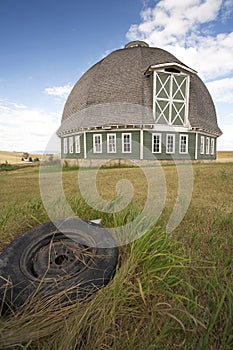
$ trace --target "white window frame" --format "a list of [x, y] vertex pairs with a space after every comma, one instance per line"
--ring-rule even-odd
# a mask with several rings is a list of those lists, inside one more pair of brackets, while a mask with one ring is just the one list
[[[162, 152], [162, 134], [160, 133], [153, 133], [152, 136], [152, 153], [156, 153], [157, 154]], [[160, 146], [159, 147], [159, 150], [157, 151], [154, 150], [155, 142], [155, 137], [158, 138], [158, 144], [156, 141], [156, 145]]]
[[[132, 151], [132, 134], [130, 133], [122, 133], [122, 153], [131, 153]], [[125, 145], [126, 145], [124, 137], [126, 136], [129, 136], [129, 142], [126, 144], [129, 144], [129, 150], [125, 150]]]
[[69, 136], [69, 153], [72, 154], [74, 153], [74, 140], [72, 135], [70, 138]]
[[[166, 137], [166, 153], [169, 154], [174, 154], [175, 152], [175, 134], [167, 134]], [[172, 136], [173, 142], [173, 147], [172, 151], [170, 151], [168, 150], [169, 146], [168, 141], [170, 136], [171, 138]]]
[[200, 154], [204, 154], [205, 152], [205, 137], [204, 136], [200, 136]]
[[215, 139], [213, 138], [211, 138], [210, 150], [210, 154], [213, 155], [215, 154]]
[[[179, 153], [182, 154], [188, 154], [188, 135], [186, 134], [180, 134], [179, 143]], [[185, 145], [185, 151], [182, 151], [182, 145], [183, 147], [182, 140], [183, 136], [186, 140]]]
[[63, 140], [63, 152], [64, 154], [68, 154], [68, 139], [65, 137]]
[[[102, 134], [93, 134], [93, 153], [102, 153]], [[96, 139], [99, 138], [100, 142], [99, 143], [96, 143]], [[97, 144], [101, 147], [98, 150], [97, 148]]]
[[80, 151], [80, 141], [81, 135], [76, 135], [75, 138], [75, 153], [80, 153], [81, 149]]
[[208, 137], [206, 137], [206, 154], [209, 155], [210, 153], [210, 138]]
[[[167, 72], [163, 70], [156, 70], [152, 73], [154, 74], [153, 99], [154, 99], [153, 104], [153, 109], [155, 121], [158, 124], [160, 124], [160, 118], [164, 118], [168, 126], [169, 125], [177, 125], [175, 120], [179, 119], [182, 126], [186, 126], [188, 118], [189, 102], [189, 96], [190, 76], [184, 72], [176, 73]], [[159, 73], [167, 74], [167, 78], [164, 84], [161, 80]], [[176, 79], [177, 76], [181, 76], [184, 77], [183, 83], [179, 84]], [[167, 96], [165, 97], [159, 97], [159, 93], [163, 90]], [[156, 86], [159, 80], [161, 86], [158, 92]], [[184, 95], [181, 89], [183, 84], [185, 84], [185, 92]], [[156, 116], [156, 106], [160, 110], [160, 114]], [[165, 86], [169, 82], [169, 92], [166, 91]], [[173, 95], [173, 86], [176, 86], [177, 92]], [[182, 98], [177, 98], [176, 93], [177, 95], [178, 90], [182, 96]], [[172, 117], [172, 109], [174, 109], [176, 115]], [[165, 103], [165, 107], [160, 105], [160, 101]], [[165, 116], [165, 111], [168, 110], [168, 117]], [[184, 111], [184, 121], [181, 116], [181, 115]], [[176, 103], [180, 103], [180, 108], [177, 107]]]
[[[111, 133], [107, 134], [107, 153], [116, 153], [116, 134], [114, 133]], [[114, 138], [112, 139], [114, 140], [112, 145], [110, 142], [110, 138]], [[111, 149], [109, 148], [114, 147]]]

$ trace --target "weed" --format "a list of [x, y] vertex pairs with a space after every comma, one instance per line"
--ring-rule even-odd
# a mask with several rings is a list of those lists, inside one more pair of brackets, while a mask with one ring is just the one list
[[11, 164], [7, 163], [7, 160], [6, 163], [4, 163], [0, 164], [0, 172], [3, 171], [11, 171], [21, 169], [28, 167], [36, 166], [34, 165], [21, 165]]
[[220, 175], [222, 180], [226, 180], [227, 178], [227, 174], [225, 169], [221, 169], [220, 171]]
[[[192, 201], [184, 219], [172, 234], [165, 234], [166, 223], [171, 213], [177, 196], [176, 171], [174, 166], [163, 166], [168, 194], [165, 208], [156, 225], [130, 244], [120, 247], [119, 263], [115, 278], [105, 287], [89, 298], [69, 305], [61, 305], [61, 295], [42, 300], [34, 298], [7, 318], [0, 318], [0, 348], [40, 350], [59, 349], [93, 349], [152, 350], [156, 349], [213, 350], [231, 350], [233, 346], [232, 328], [233, 306], [232, 282], [233, 218], [233, 179], [232, 164], [194, 164], [195, 179]], [[0, 174], [1, 187], [0, 206], [0, 226], [1, 248], [29, 228], [49, 220], [40, 198], [38, 182], [38, 169], [23, 169], [15, 172]], [[87, 205], [81, 196], [76, 182], [78, 169], [65, 171], [63, 179], [64, 191], [68, 202], [77, 216], [83, 219], [101, 218], [104, 227], [122, 227], [136, 219], [143, 208], [146, 198], [145, 179], [139, 169], [121, 168], [119, 169], [100, 170], [97, 186], [100, 193], [114, 205], [116, 182], [123, 178], [129, 179], [135, 188], [135, 196], [132, 202], [122, 211], [110, 214], [96, 210]], [[130, 234], [121, 230], [120, 234]]]

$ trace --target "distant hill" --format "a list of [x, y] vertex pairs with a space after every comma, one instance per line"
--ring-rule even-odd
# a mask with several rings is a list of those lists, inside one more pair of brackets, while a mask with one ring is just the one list
[[[16, 152], [4, 151], [0, 151], [0, 164], [4, 163], [15, 164], [22, 163], [23, 152]], [[30, 157], [33, 159], [37, 158], [41, 159], [42, 158], [42, 154], [34, 154], [29, 153], [29, 157]]]

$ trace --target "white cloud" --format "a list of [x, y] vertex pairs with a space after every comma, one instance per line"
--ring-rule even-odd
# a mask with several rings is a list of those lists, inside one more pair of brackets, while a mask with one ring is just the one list
[[220, 80], [209, 82], [206, 84], [208, 89], [210, 92], [215, 102], [221, 102], [226, 103], [233, 104], [233, 77], [229, 78], [225, 78]]
[[67, 98], [73, 87], [69, 82], [68, 84], [67, 84], [63, 86], [57, 86], [45, 88], [44, 91], [46, 94], [62, 98]]
[[162, 0], [154, 2], [154, 6], [148, 6], [150, 2], [145, 0], [140, 23], [131, 25], [126, 35], [129, 40], [145, 40], [150, 46], [163, 48], [174, 55], [185, 64], [197, 71], [200, 77], [205, 81], [215, 103], [228, 104], [224, 109], [224, 114], [222, 118], [219, 118], [220, 124], [223, 134], [219, 140], [219, 149], [233, 149], [233, 124], [226, 121], [232, 119], [226, 116], [231, 114], [225, 112], [229, 109], [233, 102], [233, 79], [232, 75], [233, 71], [233, 31], [223, 32], [219, 32], [218, 27], [220, 22], [224, 23], [232, 17], [233, 9], [233, 0]]
[[58, 128], [60, 121], [60, 113], [49, 113], [45, 111], [35, 109], [6, 100], [0, 100], [0, 132], [1, 136], [0, 141], [0, 150], [23, 151], [29, 151], [39, 150], [43, 151], [45, 148], [49, 139]]
[[228, 19], [232, 17], [233, 9], [233, 1], [231, 0], [225, 0], [225, 2], [223, 3], [220, 16], [223, 23]]
[[221, 0], [161, 0], [155, 4], [155, 8], [149, 7], [145, 8], [141, 13], [142, 22], [131, 26], [127, 34], [128, 39], [133, 40], [144, 40], [152, 46], [157, 46], [170, 52], [190, 67], [198, 71], [199, 75], [204, 79], [216, 78], [221, 77], [233, 71], [233, 32], [217, 34], [213, 33], [213, 27], [214, 21], [223, 16], [224, 12], [226, 17], [232, 13], [233, 1], [229, 0], [225, 1]]
[[191, 32], [195, 33], [201, 24], [211, 21], [215, 19], [221, 7], [223, 0], [185, 0], [187, 1], [179, 0], [162, 0], [157, 2], [154, 8], [147, 7], [141, 12], [142, 22], [138, 25], [131, 26], [128, 33], [128, 37], [134, 39], [139, 35], [152, 41], [156, 40], [156, 36], [161, 41], [160, 45], [165, 45], [173, 42], [177, 42], [181, 38], [186, 38], [187, 34]]
[[223, 134], [218, 140], [218, 149], [221, 150], [233, 150], [233, 139], [232, 135], [233, 131], [233, 124], [229, 125], [221, 126], [221, 131], [222, 129]]
[[218, 149], [221, 150], [233, 150], [233, 114], [232, 109], [227, 109], [223, 108], [223, 110], [220, 110], [218, 114], [219, 125], [223, 133], [223, 134], [218, 140]]

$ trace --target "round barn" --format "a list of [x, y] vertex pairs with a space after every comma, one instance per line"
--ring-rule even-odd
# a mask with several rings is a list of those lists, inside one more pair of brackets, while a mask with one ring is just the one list
[[203, 81], [198, 77], [197, 72], [183, 63], [170, 53], [159, 48], [155, 48], [142, 41], [129, 42], [123, 49], [114, 51], [90, 68], [78, 81], [73, 88], [66, 102], [62, 117], [61, 125], [57, 133], [61, 140], [61, 154], [63, 159], [75, 160], [77, 164], [82, 160], [106, 159], [169, 160], [175, 159], [182, 160], [190, 159], [195, 160], [216, 160], [216, 145], [217, 137], [221, 135], [221, 131], [218, 127], [216, 113], [213, 101]]

